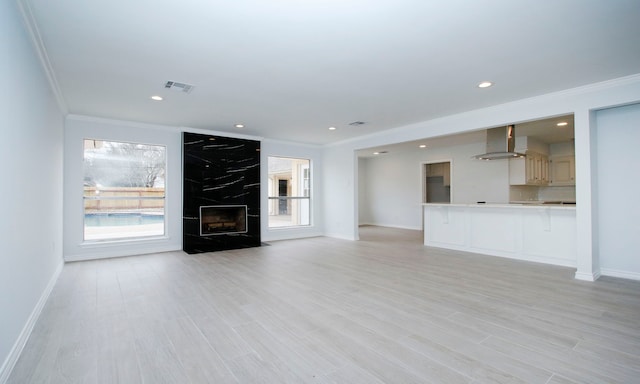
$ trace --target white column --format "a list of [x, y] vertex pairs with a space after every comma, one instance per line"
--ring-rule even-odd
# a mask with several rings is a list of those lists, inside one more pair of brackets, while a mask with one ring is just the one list
[[576, 111], [574, 116], [575, 138], [576, 196], [577, 264], [577, 270], [574, 277], [579, 280], [594, 281], [600, 276], [597, 236], [597, 196], [596, 171], [597, 167], [596, 148], [596, 133], [595, 112], [584, 109]]

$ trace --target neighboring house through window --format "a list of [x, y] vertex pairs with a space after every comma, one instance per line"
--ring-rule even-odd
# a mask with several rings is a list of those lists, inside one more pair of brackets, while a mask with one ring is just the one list
[[300, 226], [309, 226], [311, 222], [311, 206], [310, 202], [311, 196], [310, 159], [275, 157], [269, 156], [268, 161], [268, 188], [269, 210], [269, 228]]

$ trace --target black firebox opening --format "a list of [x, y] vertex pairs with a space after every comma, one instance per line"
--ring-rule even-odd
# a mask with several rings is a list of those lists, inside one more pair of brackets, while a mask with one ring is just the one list
[[218, 205], [216, 206], [200, 206], [200, 235], [205, 236], [236, 233], [247, 233], [247, 205]]

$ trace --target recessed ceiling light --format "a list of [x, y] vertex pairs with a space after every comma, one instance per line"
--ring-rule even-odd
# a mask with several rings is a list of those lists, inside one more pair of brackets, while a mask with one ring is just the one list
[[492, 86], [493, 84], [493, 83], [488, 81], [484, 81], [478, 84], [479, 89], [480, 88], [487, 88]]
[[426, 148], [426, 145], [424, 144], [420, 145], [419, 144], [419, 148]]
[[150, 99], [157, 101], [161, 101], [164, 99], [161, 96], [155, 95], [150, 97], [152, 98]]
[[337, 128], [332, 126], [327, 129], [334, 131], [332, 130], [337, 130], [335, 129]]
[[379, 153], [381, 152], [375, 152], [372, 154], [377, 155], [381, 154]]
[[242, 124], [235, 124], [234, 127], [237, 128], [244, 128], [244, 125]]
[[556, 124], [558, 125], [556, 126], [565, 126], [569, 124], [566, 122], [560, 122]]

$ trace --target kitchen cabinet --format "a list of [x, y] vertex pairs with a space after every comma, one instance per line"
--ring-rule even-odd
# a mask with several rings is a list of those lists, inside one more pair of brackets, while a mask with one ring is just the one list
[[529, 178], [530, 182], [539, 185], [547, 185], [549, 181], [549, 161], [547, 155], [539, 154], [534, 154], [530, 157], [534, 157], [535, 165], [533, 171], [533, 178]]
[[517, 158], [509, 159], [509, 177], [510, 185], [549, 185], [549, 161], [548, 156], [540, 153], [528, 151], [524, 158]]
[[575, 185], [575, 156], [553, 156], [550, 161], [550, 185], [556, 186]]

